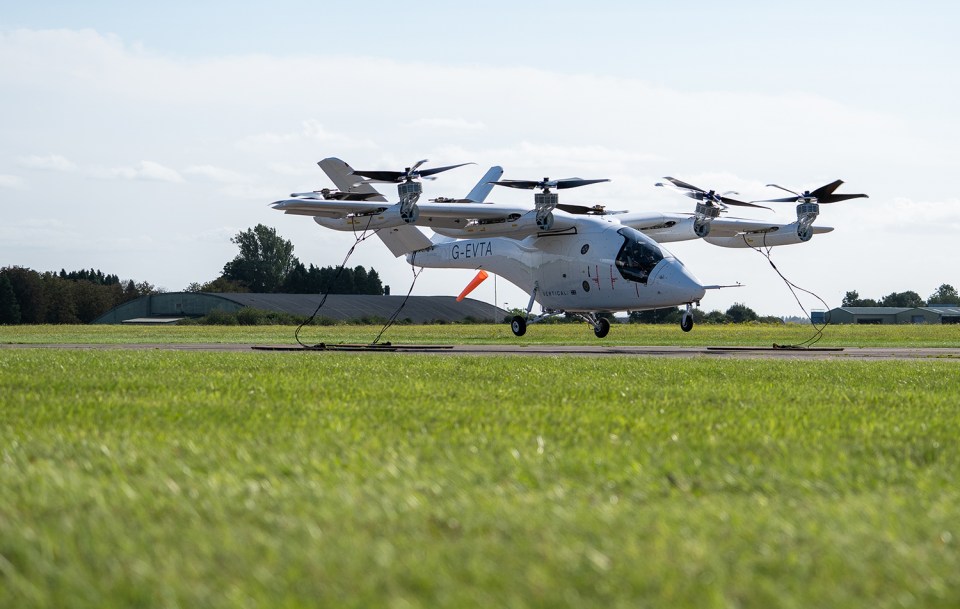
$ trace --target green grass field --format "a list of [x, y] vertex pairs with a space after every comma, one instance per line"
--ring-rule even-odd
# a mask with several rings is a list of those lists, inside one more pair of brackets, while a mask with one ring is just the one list
[[[598, 340], [586, 323], [531, 325], [523, 338], [514, 337], [507, 324], [471, 325], [397, 325], [390, 328], [381, 340], [402, 344], [484, 344], [510, 342], [523, 345], [561, 344], [658, 345], [707, 346], [764, 346], [799, 343], [814, 335], [814, 327], [807, 325], [698, 325], [690, 333], [684, 333], [675, 325], [615, 324], [606, 338]], [[158, 327], [110, 325], [50, 325], [46, 326], [0, 326], [0, 343], [232, 343], [295, 344], [295, 326], [180, 326]], [[827, 325], [818, 346], [875, 347], [882, 346], [923, 347], [960, 347], [960, 324], [954, 325]], [[369, 343], [378, 335], [381, 326], [336, 325], [332, 326], [307, 326], [302, 330], [301, 338], [306, 344]]]
[[[496, 357], [322, 353], [244, 353], [3, 349], [0, 354], [0, 604], [4, 607], [956, 607], [960, 604], [960, 369], [955, 361], [784, 361], [630, 358]], [[0, 329], [0, 342], [161, 342], [171, 328], [101, 330], [88, 328]], [[291, 328], [219, 329], [192, 337], [194, 342], [288, 342]], [[433, 326], [387, 337], [396, 342], [441, 342], [443, 329], [483, 341], [494, 326]], [[897, 336], [870, 334], [859, 340], [899, 345]], [[530, 328], [560, 342], [568, 329]], [[943, 346], [957, 346], [957, 334], [939, 327]], [[340, 336], [351, 343], [371, 329], [349, 328]], [[639, 330], [631, 342], [662, 335], [660, 330]], [[941, 345], [925, 328], [913, 340]]]

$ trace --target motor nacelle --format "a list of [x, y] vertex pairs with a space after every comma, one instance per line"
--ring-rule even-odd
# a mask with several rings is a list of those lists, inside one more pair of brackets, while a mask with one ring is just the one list
[[401, 209], [401, 205], [397, 204], [375, 213], [361, 214], [351, 214], [343, 217], [331, 218], [315, 216], [314, 221], [321, 226], [340, 231], [360, 231], [401, 226], [414, 222], [419, 216], [419, 208], [415, 205], [411, 206], [406, 213]]
[[481, 236], [508, 236], [516, 234], [528, 234], [552, 229], [554, 225], [554, 213], [548, 213], [543, 219], [538, 219], [535, 210], [521, 215], [513, 215], [501, 220], [487, 221], [477, 221], [471, 222], [462, 228], [433, 227], [434, 232], [448, 237], [459, 238], [475, 238]]
[[815, 202], [811, 202], [807, 201], [798, 205], [796, 209], [797, 215], [797, 234], [802, 243], [810, 240], [814, 233], [812, 227], [813, 223], [819, 215], [819, 205]]
[[718, 217], [721, 211], [718, 206], [701, 203], [696, 204], [693, 228], [695, 233], [698, 237], [703, 238], [709, 234], [712, 220]]

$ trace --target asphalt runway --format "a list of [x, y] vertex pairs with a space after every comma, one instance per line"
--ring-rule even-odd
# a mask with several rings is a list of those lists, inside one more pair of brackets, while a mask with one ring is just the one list
[[300, 353], [313, 356], [339, 352], [362, 353], [389, 353], [399, 355], [410, 353], [444, 355], [515, 356], [642, 357], [669, 358], [689, 358], [696, 357], [730, 359], [831, 360], [944, 360], [960, 362], [960, 348], [903, 348], [873, 347], [812, 348], [808, 349], [790, 348], [642, 346], [564, 345], [507, 344], [487, 345], [405, 345], [388, 343], [374, 346], [329, 344], [323, 348], [307, 349], [294, 345], [216, 344], [191, 343], [171, 344], [156, 343], [144, 344], [12, 344], [0, 344], [0, 349], [66, 349], [98, 351], [103, 350], [161, 350], [184, 351]]

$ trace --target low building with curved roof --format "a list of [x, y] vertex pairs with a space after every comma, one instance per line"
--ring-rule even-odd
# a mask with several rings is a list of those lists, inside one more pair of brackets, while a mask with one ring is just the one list
[[[174, 322], [179, 319], [201, 317], [214, 311], [235, 312], [245, 308], [279, 312], [307, 317], [314, 314], [323, 296], [315, 294], [284, 294], [171, 292], [147, 295], [122, 304], [105, 313], [91, 323], [102, 324]], [[397, 318], [401, 320], [409, 320], [415, 323], [503, 320], [509, 312], [484, 302], [467, 298], [458, 303], [454, 296], [410, 296]], [[317, 316], [340, 321], [390, 318], [403, 302], [403, 296], [353, 295], [329, 294]]]

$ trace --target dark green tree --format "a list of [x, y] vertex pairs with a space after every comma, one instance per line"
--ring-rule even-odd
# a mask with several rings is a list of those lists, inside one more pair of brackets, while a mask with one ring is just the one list
[[367, 294], [376, 295], [384, 295], [384, 289], [379, 275], [376, 270], [371, 267], [367, 275]]
[[726, 311], [725, 315], [734, 323], [742, 323], [750, 321], [754, 321], [758, 319], [758, 315], [751, 309], [744, 304], [740, 303], [735, 303]]
[[841, 304], [844, 307], [873, 307], [880, 306], [876, 300], [861, 298], [856, 290], [846, 292]]
[[43, 286], [47, 304], [44, 323], [53, 324], [75, 324], [80, 322], [77, 313], [77, 307], [73, 291], [74, 282], [61, 279], [57, 276], [52, 274], [44, 278]]
[[960, 295], [952, 285], [948, 284], [942, 284], [927, 300], [927, 305], [960, 305]]
[[634, 311], [629, 314], [629, 322], [634, 323], [658, 324], [675, 323], [679, 323], [682, 313], [681, 309], [674, 307], [666, 308], [641, 311]]
[[923, 307], [925, 303], [918, 293], [911, 291], [895, 292], [883, 297], [880, 302], [880, 306], [889, 307], [902, 307], [906, 308]]
[[21, 316], [21, 322], [27, 324], [45, 324], [48, 302], [41, 275], [33, 270], [17, 266], [0, 269], [0, 273], [8, 278], [11, 284], [20, 308]]
[[20, 308], [10, 280], [4, 275], [0, 275], [0, 325], [8, 325], [19, 324], [21, 320]]
[[291, 242], [279, 236], [275, 229], [259, 224], [253, 228], [239, 233], [230, 240], [239, 246], [240, 252], [235, 258], [224, 266], [222, 278], [243, 283], [254, 293], [266, 293], [275, 292], [282, 288], [285, 279], [298, 261], [293, 254], [294, 247]]

